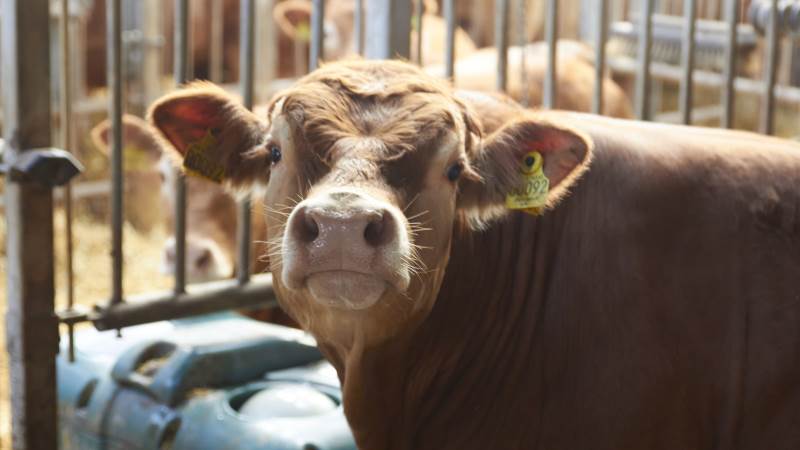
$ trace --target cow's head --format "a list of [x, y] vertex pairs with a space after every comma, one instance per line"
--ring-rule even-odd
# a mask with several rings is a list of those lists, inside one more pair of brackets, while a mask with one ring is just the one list
[[[122, 117], [123, 165], [125, 174], [127, 220], [143, 214], [156, 215], [164, 225], [169, 235], [164, 244], [159, 272], [166, 275], [172, 275], [175, 269], [176, 249], [175, 238], [170, 234], [174, 231], [176, 173], [171, 160], [162, 150], [164, 146], [159, 141], [158, 132], [142, 119], [127, 114]], [[233, 275], [235, 254], [236, 200], [218, 184], [198, 177], [186, 177], [187, 212], [186, 217], [186, 278], [189, 283], [202, 282], [226, 278]], [[105, 154], [110, 154], [110, 120], [105, 120], [92, 129], [91, 135], [95, 146]]]
[[279, 300], [295, 319], [322, 341], [335, 345], [372, 345], [409, 330], [425, 318], [433, 306], [447, 266], [453, 233], [460, 226], [480, 226], [505, 213], [505, 196], [520, 185], [520, 165], [528, 151], [537, 150], [543, 155], [543, 171], [550, 183], [548, 206], [552, 206], [590, 160], [590, 142], [579, 133], [522, 112], [497, 131], [483, 137], [481, 116], [492, 115], [492, 111], [477, 111], [455, 96], [448, 83], [426, 75], [410, 64], [388, 61], [351, 61], [326, 65], [275, 97], [265, 118], [247, 111], [222, 91], [209, 84], [195, 84], [159, 100], [151, 110], [151, 120], [182, 157], [193, 160], [189, 166], [222, 174], [232, 189], [263, 188], [267, 219], [272, 275]]

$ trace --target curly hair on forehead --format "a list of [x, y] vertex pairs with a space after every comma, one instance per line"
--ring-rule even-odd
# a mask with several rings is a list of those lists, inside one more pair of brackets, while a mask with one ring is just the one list
[[435, 140], [445, 131], [466, 126], [466, 140], [471, 139], [470, 133], [480, 136], [481, 131], [468, 108], [452, 95], [452, 88], [448, 82], [428, 75], [416, 66], [398, 61], [377, 61], [354, 60], [333, 65], [327, 65], [303, 78], [294, 86], [276, 97], [271, 109], [282, 99], [282, 109], [293, 123], [300, 138], [325, 160], [337, 141], [351, 137], [371, 137], [383, 141], [382, 152], [376, 157], [393, 159], [413, 150], [421, 142]]

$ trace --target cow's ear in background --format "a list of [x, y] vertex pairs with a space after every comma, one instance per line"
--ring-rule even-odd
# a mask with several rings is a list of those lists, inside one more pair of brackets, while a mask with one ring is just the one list
[[513, 209], [523, 210], [533, 213], [540, 213], [555, 206], [587, 167], [591, 158], [593, 144], [589, 137], [575, 130], [553, 124], [534, 116], [525, 116], [506, 125], [490, 135], [472, 151], [469, 157], [471, 168], [479, 176], [463, 178], [459, 183], [458, 208], [474, 225], [480, 225]]
[[207, 82], [196, 82], [156, 101], [149, 111], [149, 120], [171, 147], [187, 172], [218, 182], [224, 181], [235, 188], [245, 188], [257, 182], [267, 180], [270, 166], [269, 154], [262, 148], [268, 129], [266, 122], [260, 119], [219, 87]]
[[294, 41], [307, 42], [310, 38], [310, 23], [312, 11], [312, 5], [310, 0], [287, 0], [276, 4], [273, 9], [273, 18], [279, 29], [285, 36]]
[[[155, 167], [162, 155], [162, 150], [155, 131], [146, 121], [133, 115], [125, 114], [122, 118], [122, 132], [123, 164], [125, 171], [142, 171], [151, 170]], [[90, 133], [94, 146], [105, 155], [110, 156], [110, 141], [111, 121], [106, 119], [92, 129]]]

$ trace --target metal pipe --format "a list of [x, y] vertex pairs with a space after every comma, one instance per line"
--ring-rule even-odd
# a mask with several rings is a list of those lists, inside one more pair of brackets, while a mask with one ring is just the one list
[[445, 77], [454, 81], [455, 40], [456, 5], [454, 0], [443, 0], [443, 10], [446, 23], [445, 60]]
[[375, 59], [402, 58], [410, 58], [410, 44], [412, 13], [412, 2], [408, 0], [371, 0], [369, 6], [365, 22], [366, 34], [369, 38], [365, 43], [365, 54], [367, 58]]
[[767, 41], [765, 60], [766, 73], [764, 79], [763, 93], [760, 119], [759, 132], [766, 134], [773, 134], [774, 130], [774, 117], [775, 95], [774, 89], [776, 80], [778, 53], [778, 39], [779, 35], [778, 10], [778, 0], [771, 0], [769, 16], [769, 26], [767, 29], [766, 41]]
[[423, 47], [422, 43], [423, 33], [422, 35], [423, 21], [424, 5], [423, 0], [416, 0], [415, 3], [416, 37], [417, 35], [416, 46], [416, 53], [417, 61], [416, 61], [418, 65], [423, 65], [422, 53]]
[[524, 107], [530, 107], [530, 82], [527, 70], [527, 0], [518, 0], [517, 6], [518, 28], [518, 43], [520, 50], [520, 83], [522, 92], [521, 103]]
[[[4, 319], [8, 365], [13, 446], [15, 450], [54, 450], [58, 448], [56, 373], [55, 359], [58, 348], [58, 326], [54, 314], [53, 191], [38, 184], [7, 178], [4, 185], [5, 206], [4, 219], [7, 223], [6, 252], [7, 263], [2, 276], [7, 277], [6, 296], [7, 308]], [[4, 149], [4, 163], [12, 163], [31, 149], [51, 146], [51, 81], [49, 0], [1, 0], [0, 30], [2, 43], [2, 90]]]
[[224, 50], [224, 9], [223, 0], [211, 0], [211, 14], [210, 19], [211, 23], [210, 34], [209, 77], [211, 81], [218, 84], [223, 82], [224, 66], [224, 60], [223, 56]]
[[[60, 26], [61, 44], [61, 66], [62, 72], [60, 80], [60, 105], [61, 133], [62, 149], [70, 151], [72, 139], [72, 109], [71, 88], [72, 80], [70, 50], [71, 52], [69, 22], [70, 24], [69, 0], [61, 0], [61, 22]], [[67, 308], [72, 309], [74, 305], [73, 228], [73, 220], [72, 183], [68, 182], [64, 187], [63, 201], [65, 214], [66, 273], [67, 301]], [[73, 325], [68, 325], [68, 361], [73, 362], [75, 358], [74, 343], [74, 329]]]
[[684, 21], [682, 41], [681, 66], [683, 71], [680, 85], [679, 98], [679, 107], [683, 124], [691, 124], [691, 115], [693, 102], [692, 99], [694, 61], [696, 5], [694, 0], [684, 0]]
[[243, 286], [232, 280], [205, 284], [199, 292], [178, 294], [170, 293], [148, 294], [132, 297], [129, 302], [96, 311], [85, 317], [72, 319], [78, 321], [83, 319], [91, 320], [98, 330], [116, 329], [164, 320], [171, 320], [217, 312], [232, 309], [244, 309], [276, 305], [271, 276], [267, 274], [253, 277], [253, 281]]
[[608, 25], [608, 4], [607, 0], [599, 0], [599, 10], [595, 42], [595, 63], [594, 86], [592, 101], [592, 113], [597, 114], [603, 114], [603, 89], [606, 57], [605, 44], [607, 39]]
[[364, 55], [364, 7], [363, 0], [356, 0], [355, 5], [355, 26], [356, 46], [356, 50], [359, 55]]
[[725, 49], [725, 66], [723, 72], [724, 79], [721, 102], [723, 106], [723, 115], [721, 121], [721, 126], [725, 128], [732, 128], [734, 122], [735, 102], [734, 79], [736, 75], [737, 49], [737, 30], [739, 6], [739, 0], [728, 0], [726, 4], [727, 38], [727, 43]]
[[[252, 110], [254, 101], [254, 66], [255, 44], [255, 0], [242, 0], [240, 4], [240, 22], [241, 26], [240, 45], [241, 89], [244, 107]], [[237, 279], [240, 284], [246, 284], [250, 278], [251, 215], [250, 200], [249, 196], [238, 203], [237, 236]]]
[[[184, 174], [177, 169], [174, 186], [175, 192], [175, 201], [174, 208], [175, 222], [174, 226], [175, 249], [174, 293], [179, 294], [185, 292], [186, 278], [186, 183]], [[189, 20], [188, 0], [175, 0], [175, 16], [174, 31], [175, 35], [174, 66], [174, 79], [176, 85], [184, 84], [188, 80], [189, 68], [188, 54], [189, 46], [188, 37]]]
[[651, 54], [652, 26], [652, 16], [654, 5], [654, 0], [642, 0], [642, 9], [639, 16], [639, 23], [640, 27], [638, 55], [639, 64], [637, 69], [636, 84], [636, 98], [635, 107], [636, 117], [641, 120], [650, 120], [650, 76]]
[[109, 89], [111, 93], [109, 106], [112, 126], [111, 153], [112, 183], [111, 214], [112, 240], [112, 288], [111, 301], [114, 305], [123, 301], [123, 200], [124, 185], [123, 172], [122, 111], [121, 37], [121, 25], [120, 0], [106, 0], [107, 24], [107, 69]]
[[508, 14], [508, 4], [509, 0], [495, 0], [495, 40], [498, 54], [497, 63], [496, 89], [500, 91], [505, 91], [507, 86], [507, 56], [508, 38], [507, 34]]
[[325, 4], [324, 0], [312, 0], [311, 29], [309, 71], [312, 71], [319, 67], [319, 63], [324, 57], [323, 45], [324, 33], [324, 12]]
[[547, 10], [548, 16], [545, 25], [545, 32], [548, 49], [546, 74], [544, 82], [544, 86], [543, 107], [550, 109], [555, 108], [557, 99], [556, 76], [557, 78], [557, 51], [558, 29], [558, 0], [547, 0]]

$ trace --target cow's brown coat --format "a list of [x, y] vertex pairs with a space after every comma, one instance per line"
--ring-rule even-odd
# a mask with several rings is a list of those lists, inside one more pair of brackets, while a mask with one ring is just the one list
[[[800, 147], [785, 141], [745, 133], [637, 123], [562, 112], [527, 113], [505, 100], [477, 93], [455, 96], [447, 87], [405, 64], [364, 62], [330, 65], [302, 80], [275, 102], [272, 133], [289, 133], [296, 155], [285, 155], [283, 172], [238, 171], [238, 183], [266, 182], [268, 201], [306, 195], [347, 167], [364, 171], [346, 173], [344, 180], [386, 194], [409, 215], [429, 210], [428, 229], [414, 233], [415, 242], [433, 247], [420, 252], [429, 269], [408, 290], [409, 305], [387, 301], [366, 312], [333, 313], [284, 288], [276, 275], [275, 286], [282, 304], [314, 335], [342, 378], [346, 414], [361, 450], [440, 449], [798, 448], [800, 444], [800, 270]], [[463, 154], [470, 166], [455, 200], [431, 167], [416, 168], [435, 189], [416, 202], [382, 180], [380, 168], [400, 169], [341, 142], [373, 142], [385, 158], [426, 151], [419, 144], [447, 127], [463, 134]], [[533, 141], [541, 151], [563, 156], [545, 161], [547, 175], [560, 189], [543, 217], [501, 212], [497, 204], [514, 180], [513, 160]], [[220, 144], [228, 162], [238, 165], [243, 153], [267, 170], [265, 144], [277, 137], [252, 134], [265, 122], [226, 101], [204, 125], [234, 121], [245, 133]], [[172, 132], [187, 124], [177, 111], [182, 102], [203, 102], [216, 95], [205, 87], [169, 97], [153, 107], [157, 125]], [[471, 230], [452, 215], [457, 209], [465, 217], [479, 220], [484, 229]], [[282, 233], [280, 214], [268, 218], [271, 237]], [[590, 169], [577, 179], [592, 154]], [[181, 139], [170, 140], [181, 151]], [[564, 198], [566, 184], [573, 192]]]

